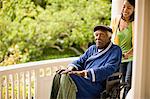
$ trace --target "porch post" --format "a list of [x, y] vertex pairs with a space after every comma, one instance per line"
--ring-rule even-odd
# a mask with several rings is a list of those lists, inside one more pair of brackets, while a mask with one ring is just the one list
[[111, 15], [111, 19], [112, 19], [116, 16], [120, 15], [123, 2], [123, 0], [112, 0], [112, 6]]
[[132, 87], [127, 96], [127, 99], [148, 99], [150, 96], [150, 42], [149, 44], [150, 36], [150, 9], [150, 0], [136, 0], [135, 17], [135, 27], [134, 44], [134, 52], [133, 69], [132, 86]]

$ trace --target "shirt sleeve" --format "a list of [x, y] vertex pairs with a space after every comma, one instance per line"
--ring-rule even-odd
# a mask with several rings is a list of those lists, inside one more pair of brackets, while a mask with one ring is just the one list
[[117, 49], [114, 49], [108, 59], [107, 61], [106, 59], [106, 64], [103, 66], [96, 66], [99, 68], [93, 68], [88, 70], [88, 79], [89, 79], [93, 82], [101, 81], [99, 82], [106, 80], [108, 76], [109, 76], [113, 73], [119, 69], [119, 66], [121, 62], [122, 53], [120, 48], [118, 46]]
[[116, 31], [117, 26], [119, 23], [121, 16], [119, 15], [115, 17], [111, 20], [110, 28], [111, 26], [113, 33]]
[[118, 16], [114, 18], [111, 20], [111, 27], [113, 32], [111, 41], [116, 44], [118, 44], [118, 38], [116, 34], [117, 29], [119, 22], [121, 16]]
[[112, 30], [114, 34], [116, 22], [116, 18], [115, 18], [111, 20], [111, 22], [110, 26], [112, 29]]

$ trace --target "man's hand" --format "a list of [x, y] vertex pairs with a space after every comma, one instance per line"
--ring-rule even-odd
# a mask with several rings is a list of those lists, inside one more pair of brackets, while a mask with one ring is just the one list
[[67, 69], [60, 69], [55, 72], [59, 74], [62, 72], [66, 70]]
[[56, 73], [61, 74], [67, 74], [67, 73], [72, 71], [73, 70], [65, 69], [60, 69], [56, 71]]
[[82, 77], [87, 78], [87, 71], [85, 70], [81, 70], [83, 71], [71, 71], [67, 73], [72, 74], [74, 74]]
[[70, 67], [72, 66], [68, 67], [67, 69], [60, 69], [56, 71], [56, 73], [61, 74], [66, 74], [70, 72], [74, 69], [74, 67]]
[[59, 74], [67, 74], [73, 70], [66, 69]]

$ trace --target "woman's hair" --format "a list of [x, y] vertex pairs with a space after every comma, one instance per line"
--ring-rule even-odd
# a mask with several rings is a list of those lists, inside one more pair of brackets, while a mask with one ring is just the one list
[[127, 0], [131, 5], [135, 8], [135, 0]]
[[[135, 9], [135, 0], [128, 0], [128, 1]], [[135, 12], [134, 10], [131, 16], [130, 15], [130, 20], [131, 22], [134, 21], [134, 16]]]
[[[135, 0], [125, 0], [128, 2], [135, 8]], [[129, 21], [130, 19], [130, 22], [134, 21], [134, 10], [133, 13], [131, 15]], [[121, 18], [124, 19], [122, 14]]]

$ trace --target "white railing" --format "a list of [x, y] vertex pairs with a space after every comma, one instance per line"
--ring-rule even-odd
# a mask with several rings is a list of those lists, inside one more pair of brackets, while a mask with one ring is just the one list
[[58, 59], [35, 62], [32, 62], [23, 64], [19, 64], [10, 66], [0, 67], [0, 99], [49, 99], [50, 95], [52, 80], [54, 74], [57, 69], [66, 67], [67, 65], [77, 58], [67, 58], [63, 59]]

